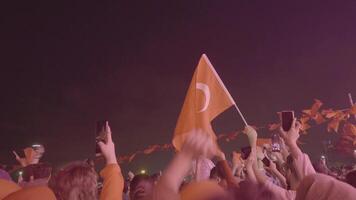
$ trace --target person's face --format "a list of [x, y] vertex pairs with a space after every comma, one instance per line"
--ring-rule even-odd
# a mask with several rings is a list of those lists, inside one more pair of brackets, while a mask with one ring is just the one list
[[152, 195], [153, 187], [153, 183], [149, 181], [143, 180], [141, 181], [140, 181], [134, 189], [133, 191], [130, 191], [131, 200], [143, 200], [150, 199]]

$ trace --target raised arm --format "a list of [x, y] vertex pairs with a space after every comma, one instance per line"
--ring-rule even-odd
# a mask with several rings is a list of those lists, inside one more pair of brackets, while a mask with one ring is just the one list
[[245, 164], [247, 172], [247, 177], [251, 182], [256, 183], [258, 182], [257, 177], [257, 176], [254, 171], [253, 166], [255, 164], [257, 165], [256, 143], [257, 141], [257, 132], [250, 126], [246, 126], [243, 132], [244, 133], [247, 135], [251, 149], [251, 152]]
[[200, 130], [192, 130], [188, 135], [180, 152], [177, 153], [167, 168], [163, 173], [161, 178], [157, 184], [154, 193], [154, 200], [168, 200], [166, 199], [175, 200], [179, 200], [179, 188], [184, 178], [188, 173], [191, 167], [193, 159], [200, 157], [198, 156], [210, 157], [216, 153], [216, 146], [215, 144], [209, 135]]
[[300, 132], [301, 124], [296, 120], [298, 119], [294, 118], [292, 125], [289, 131], [285, 132], [281, 126], [280, 129], [280, 134], [282, 137], [285, 143], [289, 148], [292, 157], [296, 159], [303, 154], [300, 148], [298, 147], [297, 142], [298, 139], [300, 135], [299, 134], [299, 130]]
[[98, 143], [100, 147], [102, 153], [105, 158], [106, 162], [106, 164], [105, 168], [101, 171], [100, 175], [104, 178], [104, 183], [102, 191], [100, 196], [100, 200], [122, 200], [123, 194], [124, 180], [122, 175], [121, 170], [117, 162], [115, 150], [115, 146], [112, 140], [111, 132], [110, 128], [108, 124], [106, 124], [107, 143], [100, 142]]
[[281, 183], [284, 189], [285, 188], [286, 190], [287, 186], [286, 179], [278, 170], [275, 163], [272, 160], [270, 163], [270, 166], [266, 168], [272, 173], [272, 174], [278, 178]]
[[287, 146], [289, 147], [290, 153], [293, 159], [293, 165], [295, 169], [297, 177], [297, 178], [301, 180], [308, 175], [316, 173], [307, 154], [304, 154], [298, 146], [297, 141], [300, 135], [299, 136], [300, 127], [301, 129], [301, 124], [294, 118], [292, 125], [292, 126], [288, 132], [285, 132], [281, 127], [280, 129], [280, 133], [284, 140]]

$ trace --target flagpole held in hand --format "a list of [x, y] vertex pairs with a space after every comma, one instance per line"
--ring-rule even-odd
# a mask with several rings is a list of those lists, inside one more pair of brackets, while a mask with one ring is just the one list
[[247, 125], [248, 127], [248, 124], [246, 120], [240, 110], [236, 104], [236, 102], [234, 105], [236, 109], [243, 121], [246, 127]]

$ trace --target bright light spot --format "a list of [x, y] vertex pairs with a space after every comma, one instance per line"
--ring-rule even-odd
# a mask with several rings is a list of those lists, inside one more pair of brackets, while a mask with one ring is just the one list
[[21, 171], [19, 171], [19, 175], [22, 175], [24, 173]]
[[143, 169], [139, 172], [142, 174], [146, 174], [146, 170]]

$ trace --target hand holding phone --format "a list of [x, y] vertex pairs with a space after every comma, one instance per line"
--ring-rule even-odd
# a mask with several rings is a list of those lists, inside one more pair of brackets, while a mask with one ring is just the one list
[[281, 148], [279, 147], [281, 146], [280, 143], [280, 137], [277, 133], [273, 133], [272, 136], [271, 141], [272, 141], [271, 145], [272, 149], [272, 152], [280, 152]]
[[107, 122], [105, 126], [106, 141], [99, 141], [97, 144], [99, 147], [104, 158], [105, 158], [107, 165], [112, 164], [117, 164], [117, 160], [116, 156], [115, 145], [112, 139], [112, 135], [110, 127]]
[[301, 128], [301, 124], [294, 116], [294, 112], [292, 111], [283, 111], [280, 116], [281, 116], [282, 125], [280, 128], [280, 134], [284, 140], [284, 142], [288, 145], [294, 145], [297, 141], [300, 135], [299, 136], [299, 132]]
[[95, 131], [96, 135], [95, 139], [96, 147], [96, 154], [95, 154], [97, 157], [102, 155], [102, 153], [99, 146], [98, 147], [98, 142], [108, 143], [107, 142], [108, 140], [107, 135], [107, 131], [109, 130], [106, 130], [108, 126], [108, 121], [106, 120], [100, 120], [102, 121], [97, 121], [96, 125], [96, 129]]
[[262, 163], [263, 162], [265, 166], [269, 167], [271, 162], [267, 157], [265, 157], [262, 159]]

